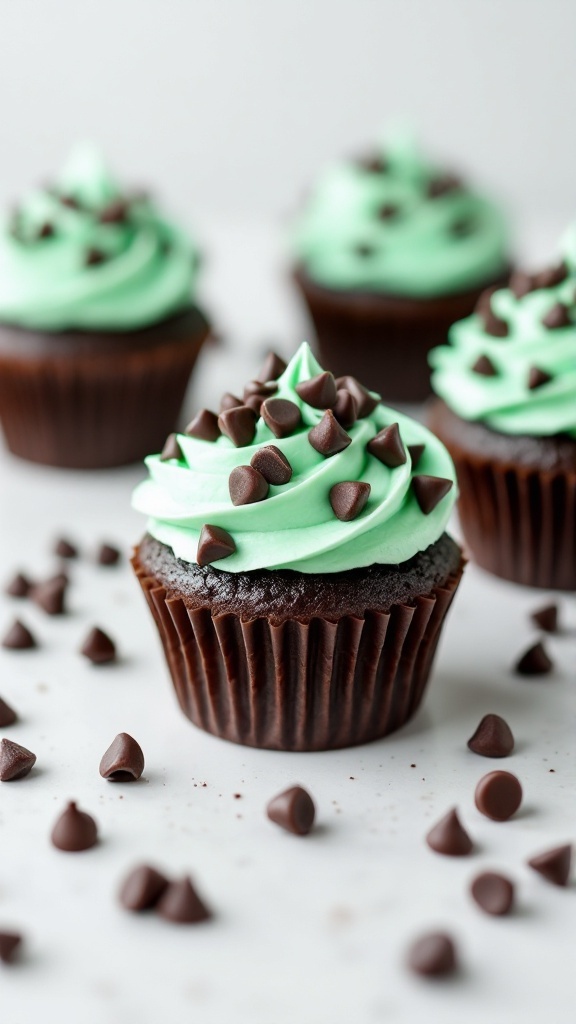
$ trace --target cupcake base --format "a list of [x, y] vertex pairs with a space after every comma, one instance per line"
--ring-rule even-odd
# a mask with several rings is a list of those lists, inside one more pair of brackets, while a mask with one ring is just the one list
[[401, 566], [375, 566], [347, 573], [314, 575], [283, 571], [230, 574], [214, 568], [189, 565], [176, 559], [171, 550], [147, 535], [136, 550], [132, 563], [159, 631], [179, 703], [185, 715], [199, 727], [222, 738], [254, 747], [291, 751], [322, 750], [358, 745], [381, 737], [403, 725], [420, 705], [442, 626], [464, 568], [460, 549], [446, 534], [433, 546]]
[[34, 462], [68, 468], [92, 469], [117, 466], [140, 460], [150, 452], [159, 450], [176, 424], [190, 375], [201, 346], [209, 333], [208, 323], [195, 307], [143, 330], [112, 334], [70, 331], [57, 334], [30, 331], [0, 324], [0, 416], [8, 448], [16, 455]]

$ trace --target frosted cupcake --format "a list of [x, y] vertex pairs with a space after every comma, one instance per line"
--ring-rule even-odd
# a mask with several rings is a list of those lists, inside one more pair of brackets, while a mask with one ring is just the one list
[[58, 466], [88, 468], [112, 466], [134, 461], [158, 446], [176, 423], [191, 370], [209, 326], [192, 298], [199, 256], [181, 231], [163, 218], [147, 195], [123, 191], [93, 149], [81, 148], [73, 156], [54, 185], [31, 192], [0, 228], [0, 417], [8, 447], [20, 457]]

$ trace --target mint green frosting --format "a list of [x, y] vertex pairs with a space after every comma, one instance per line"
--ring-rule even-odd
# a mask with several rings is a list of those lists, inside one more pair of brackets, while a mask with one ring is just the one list
[[[51, 331], [71, 329], [122, 331], [144, 327], [158, 322], [190, 304], [198, 259], [187, 238], [161, 215], [151, 201], [143, 195], [130, 197], [123, 192], [95, 150], [82, 146], [72, 156], [53, 186], [33, 191], [0, 228], [0, 320], [27, 328]], [[101, 223], [101, 212], [118, 200], [128, 201], [127, 217], [117, 223]], [[87, 266], [87, 254], [96, 250], [104, 259]], [[71, 198], [77, 206], [65, 205], [60, 198]]]
[[[397, 136], [380, 149], [387, 166], [383, 173], [375, 173], [352, 161], [336, 163], [328, 168], [318, 182], [293, 232], [292, 241], [295, 257], [314, 281], [329, 288], [370, 291], [419, 298], [447, 295], [479, 286], [496, 278], [507, 265], [507, 231], [500, 211], [486, 198], [463, 186], [435, 198], [428, 198], [428, 184], [443, 172], [424, 158], [410, 139]], [[390, 204], [398, 210], [393, 216], [382, 218], [378, 211]]]
[[[232, 535], [237, 549], [234, 554], [215, 563], [219, 569], [235, 573], [258, 569], [292, 569], [307, 573], [331, 573], [370, 565], [402, 563], [438, 540], [446, 526], [456, 495], [454, 486], [429, 515], [423, 515], [411, 489], [412, 468], [409, 454], [405, 464], [391, 470], [367, 451], [367, 443], [385, 426], [398, 422], [404, 445], [425, 444], [426, 448], [418, 466], [418, 473], [455, 479], [454, 466], [444, 446], [420, 424], [381, 405], [347, 431], [353, 442], [342, 452], [326, 459], [308, 441], [308, 431], [322, 419], [323, 412], [301, 401], [294, 386], [322, 372], [307, 344], [303, 344], [278, 381], [279, 389], [275, 397], [286, 398], [300, 406], [303, 425], [291, 436], [277, 440], [260, 417], [252, 445], [237, 449], [225, 435], [212, 443], [179, 434], [177, 439], [185, 460], [163, 462], [157, 454], [146, 459], [150, 477], [137, 487], [132, 501], [135, 508], [149, 517], [148, 530], [158, 540], [171, 547], [177, 557], [194, 565], [200, 532], [204, 523], [223, 528]], [[228, 486], [229, 475], [236, 466], [247, 465], [258, 448], [271, 443], [281, 450], [293, 467], [293, 477], [287, 485], [270, 486], [269, 496], [263, 501], [236, 507], [231, 502]], [[335, 517], [328, 498], [333, 484], [349, 480], [368, 482], [372, 488], [367, 505], [355, 520], [345, 523]]]
[[[553, 287], [538, 288], [518, 299], [508, 287], [494, 293], [490, 302], [493, 313], [508, 324], [508, 335], [502, 339], [486, 333], [481, 315], [475, 314], [453, 325], [449, 334], [450, 344], [436, 348], [430, 354], [433, 389], [457, 415], [466, 420], [479, 421], [504, 434], [548, 436], [564, 433], [576, 439], [576, 227], [565, 237], [565, 262], [570, 271], [567, 279]], [[542, 324], [543, 319], [558, 302], [566, 305], [573, 322], [568, 326], [551, 329]], [[482, 354], [489, 358], [497, 372], [495, 376], [484, 376], [471, 369]], [[531, 367], [539, 368], [551, 377], [550, 381], [534, 389], [527, 387]]]

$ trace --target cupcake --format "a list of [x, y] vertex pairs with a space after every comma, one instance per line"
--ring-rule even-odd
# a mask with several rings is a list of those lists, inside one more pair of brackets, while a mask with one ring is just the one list
[[30, 193], [0, 228], [0, 419], [9, 449], [20, 457], [61, 467], [98, 468], [129, 463], [157, 448], [176, 424], [191, 370], [208, 331], [208, 323], [191, 298], [199, 257], [181, 232], [164, 219], [147, 195], [122, 191], [95, 152], [85, 147], [75, 152], [56, 183]]
[[330, 749], [358, 744], [384, 736], [407, 721], [421, 702], [444, 619], [464, 569], [460, 548], [444, 531], [455, 499], [453, 464], [444, 446], [421, 425], [379, 404], [378, 397], [349, 375], [338, 389], [331, 373], [322, 370], [304, 343], [287, 367], [274, 355], [243, 391], [243, 402], [225, 394], [220, 415], [201, 409], [183, 434], [170, 435], [162, 453], [146, 459], [149, 476], [135, 491], [134, 508], [148, 516], [147, 532], [135, 551], [133, 565], [158, 628], [180, 706], [193, 723], [222, 738], [258, 747], [293, 751]]
[[432, 382], [438, 398], [431, 408], [430, 425], [449, 450], [455, 462], [460, 486], [459, 510], [463, 533], [472, 555], [481, 566], [499, 576], [528, 586], [576, 590], [576, 228], [567, 236], [564, 260], [558, 265], [535, 274], [514, 273], [507, 288], [483, 293], [475, 314], [452, 327], [449, 344], [431, 352]]
[[450, 324], [471, 313], [481, 291], [491, 284], [504, 283], [509, 272], [506, 228], [500, 212], [489, 200], [468, 188], [460, 178], [426, 161], [411, 141], [399, 137], [363, 159], [337, 163], [327, 169], [311, 195], [293, 233], [294, 277], [315, 327], [319, 358], [337, 377], [350, 372], [375, 386], [388, 401], [420, 401], [428, 396], [430, 388], [427, 354], [431, 347], [445, 342]]

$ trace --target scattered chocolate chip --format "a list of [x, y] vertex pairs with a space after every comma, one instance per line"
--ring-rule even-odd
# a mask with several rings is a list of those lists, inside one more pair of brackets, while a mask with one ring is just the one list
[[426, 837], [426, 841], [429, 847], [436, 852], [449, 856], [466, 856], [473, 850], [472, 840], [461, 824], [457, 811], [453, 808], [429, 831]]
[[209, 919], [212, 915], [195, 890], [189, 878], [186, 877], [178, 881], [170, 883], [164, 891], [156, 906], [157, 913], [165, 919], [175, 923], [192, 924], [200, 923]]
[[33, 586], [30, 591], [30, 598], [44, 611], [50, 615], [60, 615], [65, 613], [65, 599], [68, 582], [66, 578], [63, 574], [59, 574], [54, 577]]
[[529, 369], [528, 380], [528, 388], [532, 390], [536, 389], [548, 383], [552, 380], [552, 376], [540, 368], [533, 366]]
[[379, 403], [380, 397], [373, 397], [367, 389], [354, 377], [350, 375], [346, 375], [336, 379], [336, 385], [337, 389], [346, 389], [353, 397], [357, 406], [357, 414], [358, 418], [363, 418], [370, 414]]
[[99, 548], [96, 557], [97, 563], [102, 566], [114, 566], [121, 560], [121, 553], [118, 548], [108, 543], [102, 543]]
[[288, 483], [292, 476], [293, 471], [289, 461], [283, 453], [274, 445], [269, 445], [258, 449], [251, 459], [250, 465], [261, 474], [268, 483], [275, 485], [282, 485]]
[[426, 444], [416, 444], [412, 445], [408, 445], [407, 450], [410, 456], [411, 460], [412, 467], [412, 471], [416, 469], [426, 448]]
[[522, 298], [534, 290], [536, 286], [533, 276], [523, 271], [517, 271], [512, 274], [509, 283], [509, 287], [517, 299]]
[[558, 632], [558, 606], [555, 604], [549, 604], [531, 613], [531, 619], [533, 623], [545, 632], [554, 634]]
[[335, 417], [342, 427], [348, 429], [353, 426], [357, 419], [358, 407], [356, 401], [351, 393], [343, 388], [339, 388], [336, 393], [336, 401], [333, 407], [333, 412]]
[[26, 748], [5, 738], [0, 741], [0, 781], [4, 782], [17, 780], [23, 778], [29, 774], [36, 761], [36, 755]]
[[563, 282], [568, 277], [568, 269], [565, 263], [563, 262], [554, 267], [547, 268], [538, 273], [534, 277], [534, 286], [537, 288], [549, 288], [554, 287]]
[[255, 434], [257, 416], [253, 409], [245, 405], [240, 405], [221, 412], [218, 418], [218, 425], [223, 434], [229, 437], [233, 444], [237, 447], [243, 447], [252, 443]]
[[451, 937], [442, 933], [429, 933], [416, 940], [409, 949], [407, 959], [407, 965], [412, 972], [428, 977], [444, 976], [453, 973], [457, 967], [455, 947]]
[[202, 528], [200, 535], [197, 552], [197, 564], [201, 567], [212, 563], [233, 554], [236, 550], [236, 546], [231, 536], [223, 529], [214, 525], [205, 524]]
[[258, 374], [258, 379], [266, 382], [279, 379], [278, 378], [283, 374], [287, 367], [286, 363], [282, 358], [272, 351], [270, 351], [267, 356]]
[[515, 668], [516, 673], [525, 676], [533, 676], [549, 674], [553, 668], [553, 664], [541, 642], [538, 642], [529, 648], [520, 658], [517, 662]]
[[245, 403], [251, 397], [258, 397], [262, 400], [275, 394], [279, 388], [275, 381], [262, 382], [257, 380], [252, 380], [244, 387], [243, 396]]
[[122, 223], [126, 220], [129, 209], [129, 204], [126, 199], [118, 198], [109, 203], [99, 214], [99, 221], [103, 224], [118, 224]]
[[458, 190], [462, 189], [462, 180], [456, 175], [449, 172], [444, 174], [435, 176], [429, 182], [426, 190], [428, 198], [433, 199], [438, 198]]
[[99, 769], [100, 775], [104, 778], [114, 782], [128, 782], [138, 780], [144, 771], [144, 755], [140, 746], [134, 738], [126, 733], [119, 733], [101, 759]]
[[72, 195], [61, 194], [58, 197], [60, 204], [72, 210], [78, 210], [81, 205], [79, 201]]
[[51, 834], [51, 841], [56, 848], [66, 852], [78, 852], [86, 850], [94, 846], [97, 842], [98, 835], [96, 821], [87, 813], [79, 810], [75, 802], [69, 802], [65, 810], [57, 820]]
[[484, 354], [480, 355], [472, 366], [472, 371], [483, 376], [497, 376], [497, 370], [493, 363], [487, 355]]
[[367, 172], [373, 174], [382, 174], [387, 172], [388, 168], [388, 162], [386, 158], [376, 153], [363, 156], [359, 158], [355, 161], [358, 167]]
[[542, 323], [549, 329], [556, 329], [571, 326], [571, 320], [568, 314], [568, 310], [565, 304], [558, 302], [557, 301], [542, 319]]
[[336, 402], [337, 394], [335, 380], [332, 373], [325, 371], [310, 379], [296, 385], [295, 389], [300, 398], [307, 404], [318, 409], [325, 409], [332, 408]]
[[373, 439], [368, 442], [367, 448], [371, 455], [372, 455], [389, 468], [395, 468], [407, 462], [407, 457], [405, 448], [400, 435], [399, 426], [397, 421], [379, 431]]
[[155, 869], [147, 865], [141, 865], [132, 870], [123, 882], [118, 894], [119, 901], [124, 908], [133, 912], [140, 912], [153, 908], [168, 886], [168, 879]]
[[430, 514], [439, 503], [453, 487], [453, 481], [449, 479], [426, 475], [415, 475], [412, 480], [412, 485], [415, 496], [421, 511], [426, 515]]
[[377, 217], [381, 220], [386, 221], [396, 218], [400, 212], [400, 208], [396, 203], [388, 202], [381, 205], [376, 212]]
[[184, 461], [184, 457], [180, 446], [178, 442], [176, 434], [172, 433], [167, 438], [160, 456], [160, 461], [169, 461], [171, 460]]
[[468, 237], [476, 231], [477, 227], [477, 220], [471, 216], [466, 217], [461, 217], [453, 221], [449, 227], [449, 232], [454, 238], [459, 239]]
[[17, 951], [22, 942], [22, 937], [19, 933], [0, 931], [0, 961], [6, 964], [13, 962]]
[[225, 392], [221, 397], [219, 409], [220, 413], [226, 412], [231, 409], [240, 407], [244, 404], [242, 400], [229, 392]]
[[7, 649], [20, 650], [35, 648], [37, 645], [34, 637], [28, 628], [19, 620], [15, 620], [4, 636], [2, 642], [2, 646]]
[[249, 465], [235, 467], [229, 475], [229, 492], [233, 505], [238, 506], [262, 501], [267, 497], [269, 490], [269, 484], [261, 472]]
[[340, 520], [346, 522], [352, 521], [362, 512], [369, 498], [371, 487], [368, 483], [353, 481], [345, 481], [332, 486], [329, 496], [330, 503], [336, 517]]
[[514, 739], [511, 729], [505, 720], [497, 714], [487, 714], [481, 720], [476, 730], [468, 742], [468, 748], [475, 753], [485, 757], [494, 758], [502, 758], [510, 755], [514, 748]]
[[94, 664], [105, 664], [116, 660], [116, 648], [114, 643], [108, 635], [98, 627], [94, 627], [89, 632], [80, 650], [81, 654]]
[[513, 774], [503, 771], [493, 771], [484, 776], [478, 783], [476, 787], [474, 798], [477, 809], [483, 814], [494, 821], [505, 821], [512, 817], [520, 806], [522, 799], [522, 788], [520, 782]]
[[15, 575], [7, 585], [5, 589], [6, 594], [13, 597], [20, 598], [27, 597], [32, 586], [30, 579], [22, 573], [16, 573]]
[[186, 427], [184, 433], [188, 436], [210, 442], [216, 441], [221, 432], [218, 423], [218, 418], [215, 413], [207, 409], [201, 409]]
[[315, 805], [309, 793], [303, 788], [299, 786], [294, 786], [277, 795], [267, 805], [266, 812], [269, 819], [287, 831], [297, 835], [307, 835], [313, 827], [315, 816]]
[[0, 697], [0, 728], [4, 728], [14, 724], [17, 720], [16, 712]]
[[286, 437], [293, 433], [301, 424], [301, 415], [300, 410], [296, 404], [286, 399], [280, 399], [270, 398], [265, 401], [261, 408], [261, 415], [268, 427], [277, 438], [281, 438]]
[[78, 557], [78, 548], [66, 538], [59, 538], [54, 546], [54, 553], [58, 558], [73, 559]]
[[90, 267], [98, 266], [105, 262], [107, 258], [105, 253], [101, 250], [92, 246], [86, 252], [84, 260], [85, 266]]
[[55, 234], [55, 229], [52, 223], [47, 221], [42, 224], [37, 234], [37, 239], [42, 240], [47, 239], [53, 237]]
[[308, 439], [313, 448], [325, 457], [330, 457], [344, 450], [351, 443], [352, 439], [340, 425], [331, 410], [327, 410], [320, 421], [308, 432]]
[[570, 874], [572, 855], [572, 846], [568, 844], [559, 847], [553, 848], [531, 858], [527, 861], [528, 865], [549, 882], [555, 885], [563, 887], [568, 885]]
[[479, 907], [488, 914], [494, 916], [503, 916], [509, 913], [512, 908], [514, 900], [514, 885], [507, 877], [495, 872], [482, 872], [472, 882], [470, 888], [471, 895]]

